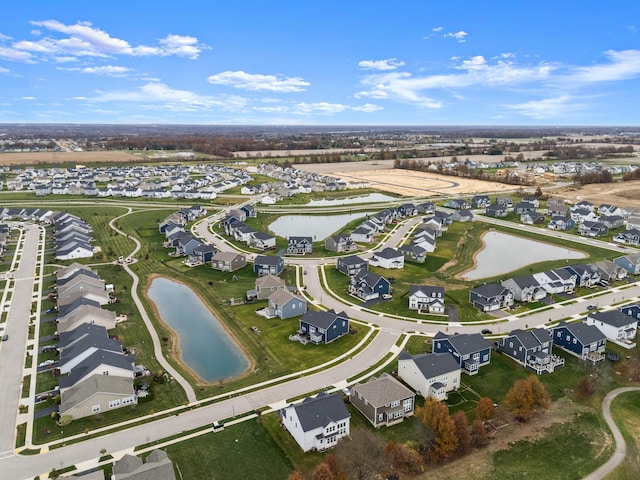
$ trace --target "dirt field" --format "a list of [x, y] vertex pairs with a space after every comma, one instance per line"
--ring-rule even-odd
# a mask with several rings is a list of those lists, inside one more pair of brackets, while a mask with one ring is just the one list
[[159, 158], [150, 158], [143, 152], [109, 151], [103, 152], [37, 152], [15, 153], [4, 153], [0, 154], [0, 165], [5, 166], [26, 166], [52, 164], [74, 164], [78, 165], [92, 163], [118, 163], [159, 161]]
[[625, 208], [636, 208], [640, 209], [640, 180], [638, 181], [622, 182], [607, 184], [593, 184], [580, 187], [568, 187], [560, 189], [543, 189], [543, 192], [558, 198], [564, 199], [575, 203], [584, 200], [590, 201], [596, 205], [605, 204], [611, 204]]
[[343, 179], [348, 182], [353, 181], [368, 181], [373, 188], [392, 193], [409, 196], [423, 196], [448, 194], [457, 195], [487, 192], [502, 192], [516, 189], [517, 187], [494, 182], [489, 182], [446, 176], [433, 173], [418, 172], [407, 170], [393, 169], [393, 161], [375, 161], [304, 165], [295, 165], [299, 169]]

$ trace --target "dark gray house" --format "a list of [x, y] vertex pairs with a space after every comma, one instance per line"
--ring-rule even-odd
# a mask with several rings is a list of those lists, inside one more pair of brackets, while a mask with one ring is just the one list
[[530, 369], [539, 374], [547, 372], [551, 373], [557, 368], [564, 366], [564, 359], [553, 354], [552, 350], [553, 340], [550, 332], [541, 328], [526, 331], [519, 329], [510, 332], [508, 336], [502, 338], [496, 343], [497, 347], [497, 351], [501, 352], [510, 357], [520, 364]]
[[310, 341], [316, 344], [325, 344], [333, 341], [349, 332], [349, 319], [345, 312], [337, 313], [333, 309], [326, 311], [322, 311], [308, 310], [300, 320], [299, 334], [307, 336]]
[[439, 331], [433, 338], [433, 353], [450, 353], [458, 363], [463, 371], [471, 375], [478, 373], [479, 368], [490, 363], [491, 353], [491, 343], [480, 334], [461, 334], [447, 335]]
[[351, 276], [356, 275], [359, 271], [364, 270], [368, 270], [368, 261], [356, 255], [350, 255], [352, 256], [342, 257], [338, 258], [336, 265], [337, 270], [346, 275]]

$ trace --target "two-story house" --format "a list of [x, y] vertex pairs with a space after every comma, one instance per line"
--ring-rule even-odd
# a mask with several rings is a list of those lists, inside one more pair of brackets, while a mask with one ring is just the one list
[[403, 350], [398, 357], [398, 376], [420, 395], [426, 398], [433, 398], [441, 401], [446, 399], [450, 391], [456, 390], [460, 387], [461, 369], [457, 361], [449, 353], [427, 353], [412, 356]]
[[384, 373], [377, 378], [371, 377], [367, 382], [353, 385], [349, 392], [350, 403], [364, 415], [375, 428], [392, 425], [401, 422], [404, 418], [414, 415], [415, 394], [391, 375]]
[[564, 359], [552, 353], [553, 340], [551, 335], [547, 330], [540, 328], [532, 330], [524, 330], [518, 329], [511, 332], [507, 336], [500, 339], [497, 343], [497, 350], [510, 357], [518, 363], [532, 370], [538, 374], [547, 372], [551, 373], [557, 368], [564, 366]]
[[433, 353], [450, 353], [464, 372], [473, 375], [477, 373], [480, 367], [490, 363], [491, 353], [491, 343], [480, 334], [461, 334], [447, 335], [439, 331], [433, 338]]

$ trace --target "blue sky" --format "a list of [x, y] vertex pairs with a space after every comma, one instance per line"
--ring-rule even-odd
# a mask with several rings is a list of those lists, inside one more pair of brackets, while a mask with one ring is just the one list
[[0, 25], [0, 123], [110, 123], [398, 125], [640, 125], [640, 4], [637, 0], [581, 1], [410, 0], [382, 1], [265, 1], [97, 1], [4, 0]]

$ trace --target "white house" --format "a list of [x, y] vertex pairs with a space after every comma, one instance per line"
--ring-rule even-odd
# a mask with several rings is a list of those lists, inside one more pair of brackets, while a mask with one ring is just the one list
[[419, 394], [426, 398], [434, 398], [438, 400], [443, 400], [447, 398], [447, 393], [460, 387], [461, 368], [457, 361], [448, 353], [430, 353], [413, 356], [402, 350], [398, 358], [398, 376]]
[[612, 310], [610, 311], [605, 311], [589, 313], [585, 321], [586, 325], [594, 325], [611, 341], [627, 349], [635, 348], [636, 344], [635, 340], [638, 324], [636, 319], [618, 310]]
[[437, 286], [415, 285], [409, 285], [409, 291], [408, 308], [411, 310], [417, 310], [421, 313], [426, 313], [445, 314], [445, 309], [444, 288]]
[[335, 446], [341, 438], [348, 436], [350, 432], [350, 415], [340, 395], [336, 393], [332, 394], [320, 393], [315, 397], [307, 397], [300, 404], [290, 405], [279, 411], [282, 423], [300, 446], [304, 452], [315, 450], [322, 450]]
[[404, 267], [404, 255], [397, 250], [389, 247], [387, 247], [382, 250], [374, 253], [368, 263], [372, 266], [378, 266], [387, 269], [394, 269], [392, 268], [400, 269]]

